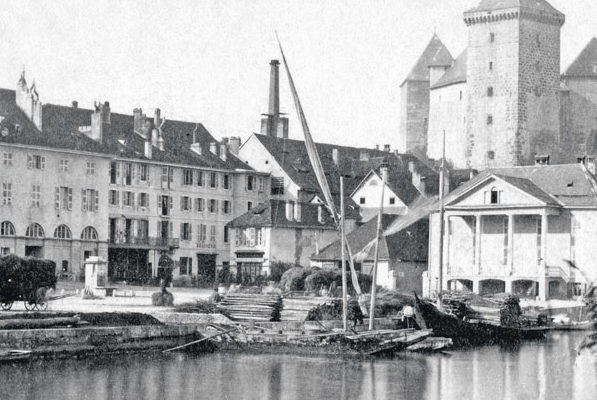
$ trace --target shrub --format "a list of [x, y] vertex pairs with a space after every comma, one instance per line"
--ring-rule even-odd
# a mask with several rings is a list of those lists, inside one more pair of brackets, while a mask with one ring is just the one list
[[161, 290], [163, 291], [153, 293], [152, 296], [152, 305], [155, 306], [172, 306], [174, 301], [174, 298], [172, 293], [167, 291], [168, 290]]
[[284, 273], [280, 281], [280, 285], [283, 291], [301, 291], [305, 290], [304, 282], [306, 277], [314, 271], [319, 269], [313, 268], [293, 267]]
[[500, 324], [503, 326], [514, 326], [519, 325], [522, 312], [520, 305], [520, 301], [518, 297], [513, 295], [508, 295], [500, 308]]
[[328, 288], [335, 282], [341, 286], [341, 274], [337, 271], [331, 270], [325, 269], [327, 270], [319, 270], [315, 271], [306, 277], [304, 284], [305, 290], [312, 292], [316, 292], [322, 288]]
[[216, 279], [216, 283], [219, 284], [230, 284], [232, 276], [229, 265], [225, 265], [221, 267], [223, 268], [217, 270]]
[[295, 266], [296, 265], [288, 263], [280, 262], [275, 262], [271, 264], [270, 265], [270, 273], [269, 280], [277, 282], [281, 282], [280, 281], [284, 273]]
[[0, 293], [11, 296], [20, 295], [31, 295], [40, 287], [55, 287], [57, 281], [56, 270], [56, 265], [53, 261], [33, 258], [23, 258], [13, 255], [0, 257]]

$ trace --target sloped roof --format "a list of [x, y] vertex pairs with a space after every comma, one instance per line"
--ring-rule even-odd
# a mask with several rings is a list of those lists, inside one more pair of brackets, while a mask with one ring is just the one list
[[[398, 166], [394, 165], [392, 166], [388, 166], [388, 176], [387, 187], [407, 206], [411, 204], [421, 196], [421, 194], [418, 190], [412, 183], [412, 179], [409, 171], [401, 168]], [[381, 180], [380, 167], [371, 171], [354, 190], [355, 191], [365, 184], [370, 175], [373, 174]]]
[[[379, 253], [379, 260], [414, 260], [421, 261], [427, 259], [427, 243], [422, 238], [428, 236], [428, 225], [422, 223], [429, 215], [438, 197], [422, 199], [405, 215], [395, 215], [383, 214], [382, 219], [383, 236], [380, 240]], [[370, 260], [374, 258], [374, 251], [377, 234], [377, 218], [376, 216], [346, 236], [354, 257], [361, 260]], [[341, 243], [339, 239], [321, 250], [319, 254], [313, 255], [311, 259], [317, 261], [339, 260], [341, 256]], [[416, 226], [415, 232], [404, 232], [410, 227]]]
[[467, 11], [466, 13], [488, 11], [494, 11], [513, 8], [524, 8], [563, 16], [564, 15], [545, 0], [481, 0], [479, 5]]
[[436, 34], [434, 34], [427, 46], [404, 81], [429, 81], [429, 66], [452, 66], [453, 58], [450, 52]]
[[[378, 170], [383, 163], [397, 170], [408, 172], [408, 164], [412, 161], [423, 176], [429, 176], [431, 181], [438, 175], [414, 156], [409, 154], [399, 154], [373, 149], [342, 146], [331, 144], [315, 143], [333, 196], [339, 194], [339, 176], [344, 176], [344, 186], [345, 193], [352, 193], [371, 170]], [[255, 137], [275, 159], [292, 181], [305, 191], [320, 194], [320, 188], [310, 162], [304, 141], [271, 137], [254, 133]], [[334, 164], [333, 155], [334, 148], [338, 151], [338, 165]], [[367, 153], [368, 159], [361, 159], [361, 153]], [[409, 174], [408, 181], [412, 182]], [[406, 177], [403, 173], [400, 177]]]
[[[0, 113], [8, 123], [21, 124], [22, 132], [18, 134], [11, 134], [5, 137], [0, 136], [0, 142], [15, 143], [69, 150], [85, 151], [110, 156], [144, 159], [144, 139], [133, 132], [134, 119], [132, 115], [126, 115], [112, 112], [110, 116], [111, 122], [108, 130], [104, 132], [102, 144], [79, 132], [79, 127], [90, 126], [93, 110], [49, 104], [44, 104], [42, 111], [42, 133], [37, 128], [17, 106], [15, 100], [15, 91], [0, 88]], [[236, 157], [228, 152], [225, 162], [218, 156], [209, 152], [209, 143], [217, 141], [202, 124], [172, 120], [167, 120], [163, 127], [164, 152], [154, 147], [152, 153], [152, 160], [165, 163], [182, 164], [218, 169], [252, 169]], [[201, 145], [203, 154], [199, 155], [191, 151], [192, 134], [197, 126], [196, 139]]]
[[597, 38], [593, 37], [591, 40], [567, 69], [564, 75], [570, 77], [590, 77], [597, 78], [597, 72], [595, 72], [594, 67], [597, 63]]
[[[297, 221], [293, 219], [289, 221], [286, 217], [286, 202], [283, 200], [270, 200], [260, 204], [243, 214], [229, 222], [228, 226], [235, 228], [261, 227], [296, 228], [316, 227], [319, 229], [336, 229], [335, 222], [325, 207], [323, 207], [324, 223], [320, 223], [318, 219], [318, 211], [319, 205], [308, 203], [301, 203], [301, 220]], [[346, 208], [346, 219], [357, 219], [360, 217], [357, 210], [353, 210]]]
[[452, 67], [448, 69], [444, 75], [433, 85], [432, 85], [431, 89], [435, 89], [447, 86], [454, 84], [466, 82], [467, 80], [467, 50], [465, 49], [458, 57], [455, 61]]
[[[550, 200], [549, 204], [555, 204], [554, 199], [563, 207], [597, 207], [597, 181], [582, 164], [567, 164], [562, 165], [527, 166], [523, 167], [498, 168], [485, 170], [471, 180], [447, 195], [444, 202], [448, 204], [457, 199], [472, 188], [493, 175], [506, 180], [511, 183], [516, 182], [517, 186], [532, 196], [539, 196], [546, 201]], [[439, 210], [439, 204], [435, 205], [435, 210]]]
[[530, 179], [526, 178], [514, 177], [505, 175], [501, 175], [496, 173], [496, 176], [502, 179], [508, 183], [530, 195], [545, 203], [548, 205], [560, 206], [559, 202], [553, 197], [533, 183]]

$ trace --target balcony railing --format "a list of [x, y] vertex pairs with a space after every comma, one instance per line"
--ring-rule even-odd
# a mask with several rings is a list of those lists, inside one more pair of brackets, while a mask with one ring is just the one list
[[209, 249], [215, 249], [216, 247], [216, 242], [204, 241], [199, 241], [197, 242], [197, 246], [198, 248]]
[[135, 247], [158, 248], [179, 248], [179, 239], [175, 238], [154, 237], [116, 236], [109, 239], [109, 244], [113, 245], [116, 247]]

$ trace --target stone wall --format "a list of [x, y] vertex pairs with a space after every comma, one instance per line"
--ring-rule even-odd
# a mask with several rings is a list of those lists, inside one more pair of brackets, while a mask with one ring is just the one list
[[429, 115], [429, 81], [406, 81], [401, 88], [401, 119], [400, 134], [399, 151], [403, 152], [412, 151], [418, 149], [425, 150], [426, 146]]

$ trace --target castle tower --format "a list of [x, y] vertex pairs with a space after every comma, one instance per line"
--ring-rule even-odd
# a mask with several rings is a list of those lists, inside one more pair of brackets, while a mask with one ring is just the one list
[[36, 126], [40, 130], [42, 130], [42, 105], [34, 82], [30, 88], [28, 88], [25, 76], [24, 68], [18, 82], [15, 95], [15, 100], [17, 105]]
[[560, 30], [565, 21], [565, 16], [544, 0], [482, 0], [478, 6], [464, 13], [464, 20], [468, 27], [469, 36], [467, 69], [468, 103], [466, 117], [467, 166], [480, 169], [495, 166], [511, 166], [532, 164], [536, 154], [550, 154], [556, 163], [559, 156], [557, 152], [560, 140], [559, 117], [560, 59]]
[[426, 154], [430, 104], [429, 93], [430, 86], [438, 80], [453, 63], [453, 57], [438, 36], [434, 34], [432, 38], [412, 69], [406, 78], [400, 86], [401, 100], [399, 142], [399, 151], [404, 152], [412, 152]]

